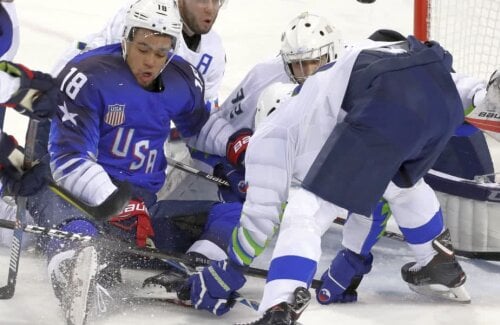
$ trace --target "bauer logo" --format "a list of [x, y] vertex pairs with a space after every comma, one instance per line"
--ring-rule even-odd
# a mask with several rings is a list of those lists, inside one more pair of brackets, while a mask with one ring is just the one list
[[108, 105], [106, 114], [105, 114], [104, 118], [104, 122], [109, 125], [112, 126], [117, 126], [123, 124], [125, 120], [125, 105], [117, 104], [113, 104], [115, 105]]
[[327, 303], [330, 299], [331, 298], [331, 294], [329, 290], [325, 288], [321, 289], [318, 295], [318, 298], [319, 302], [323, 303]]

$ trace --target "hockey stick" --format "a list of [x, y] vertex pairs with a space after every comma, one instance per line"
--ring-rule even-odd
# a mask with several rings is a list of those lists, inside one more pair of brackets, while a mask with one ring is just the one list
[[[19, 267], [19, 263], [23, 233], [23, 229], [14, 229], [11, 246], [9, 268], [7, 280], [7, 284], [0, 288], [0, 299], [9, 299], [13, 297], [15, 290], [17, 275]], [[40, 121], [36, 119], [30, 119], [27, 132], [26, 139], [24, 156], [23, 169], [26, 170], [30, 169], [35, 160], [34, 156], [35, 154], [36, 138], [38, 127]], [[17, 222], [24, 222], [26, 218], [26, 210], [27, 198], [22, 196], [17, 196], [17, 207], [16, 218]]]
[[93, 219], [98, 220], [104, 220], [108, 217], [117, 214], [124, 208], [131, 198], [131, 188], [129, 184], [125, 182], [120, 183], [118, 186], [118, 190], [111, 195], [111, 196], [98, 206], [91, 206], [74, 197], [70, 192], [53, 182], [51, 182], [46, 186], [53, 192], [64, 200], [72, 205]]
[[207, 173], [175, 160], [167, 157], [167, 162], [173, 167], [186, 172], [200, 177], [217, 184], [220, 185], [229, 187], [230, 186], [229, 182], [223, 179]]
[[[484, 252], [467, 251], [459, 250], [454, 250], [455, 255], [473, 259], [480, 259], [494, 261], [500, 261], [500, 251]], [[383, 236], [388, 238], [397, 240], [405, 243], [405, 239], [403, 235], [399, 233], [385, 230]], [[338, 216], [334, 221], [334, 223], [340, 225], [344, 225], [347, 220]]]
[[[403, 235], [398, 233], [386, 230], [384, 230], [383, 235], [385, 237], [393, 239], [400, 241], [405, 242], [405, 239]], [[336, 224], [343, 226], [346, 222], [347, 220], [345, 219], [340, 217], [336, 217], [333, 222]]]
[[[128, 243], [103, 237], [97, 237], [87, 236], [76, 233], [64, 231], [52, 228], [17, 223], [9, 220], [0, 219], [0, 227], [10, 229], [19, 229], [25, 232], [62, 239], [84, 242], [93, 242], [102, 247], [117, 252], [127, 253], [144, 257], [162, 260], [171, 260], [189, 265], [206, 265], [210, 264], [211, 260], [205, 257], [188, 255], [183, 253], [175, 252], [166, 252], [151, 248], [140, 248]], [[261, 278], [267, 278], [268, 270], [249, 267], [245, 273], [250, 276]], [[312, 284], [312, 288], [318, 288], [322, 282], [318, 280], [313, 280]]]

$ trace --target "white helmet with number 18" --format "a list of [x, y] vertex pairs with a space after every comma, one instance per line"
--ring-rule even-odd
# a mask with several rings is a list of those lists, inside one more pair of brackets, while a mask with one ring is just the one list
[[[135, 28], [141, 28], [149, 30], [156, 34], [167, 35], [172, 38], [172, 50], [175, 54], [179, 43], [177, 40], [181, 37], [182, 27], [182, 22], [176, 0], [139, 0], [131, 5], [126, 14], [123, 35], [124, 41], [132, 41], [134, 37]], [[126, 44], [124, 47], [124, 56], [126, 56]]]
[[255, 130], [265, 118], [275, 111], [285, 102], [293, 95], [294, 90], [298, 84], [277, 82], [270, 85], [262, 91], [257, 102], [257, 106], [254, 123]]

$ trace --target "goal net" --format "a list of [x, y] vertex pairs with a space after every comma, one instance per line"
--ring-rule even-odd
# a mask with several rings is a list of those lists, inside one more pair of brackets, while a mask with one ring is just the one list
[[500, 0], [415, 0], [415, 35], [422, 40], [436, 40], [452, 53], [454, 60], [454, 69], [459, 72], [483, 79], [488, 80], [492, 72], [500, 67]]

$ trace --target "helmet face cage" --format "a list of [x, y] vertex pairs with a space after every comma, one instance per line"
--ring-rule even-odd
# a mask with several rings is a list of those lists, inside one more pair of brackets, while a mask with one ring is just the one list
[[[329, 43], [317, 49], [313, 49], [299, 53], [289, 54], [285, 53], [281, 53], [282, 59], [284, 64], [285, 70], [287, 74], [293, 82], [299, 83], [303, 83], [309, 76], [304, 69], [304, 63], [314, 61], [317, 67], [318, 68], [330, 62], [336, 56], [333, 43]], [[301, 71], [300, 76], [294, 74], [292, 67], [293, 62]]]
[[290, 22], [290, 24], [282, 35], [280, 54], [282, 58], [286, 72], [292, 81], [297, 82], [303, 82], [307, 76], [297, 78], [293, 73], [290, 65], [297, 62], [302, 69], [302, 62], [315, 60], [319, 63], [318, 68], [323, 65], [337, 58], [337, 54], [340, 50], [341, 44], [340, 34], [337, 31], [325, 18], [305, 12], [301, 14]]
[[127, 51], [127, 42], [133, 42], [135, 31], [139, 28], [150, 30], [152, 35], [165, 35], [171, 37], [172, 41], [172, 48], [167, 54], [169, 58], [164, 66], [166, 66], [177, 50], [179, 44], [178, 40], [181, 34], [182, 28], [182, 24], [176, 0], [139, 0], [133, 4], [127, 12], [125, 20], [125, 25], [123, 33], [123, 55], [126, 59]]

